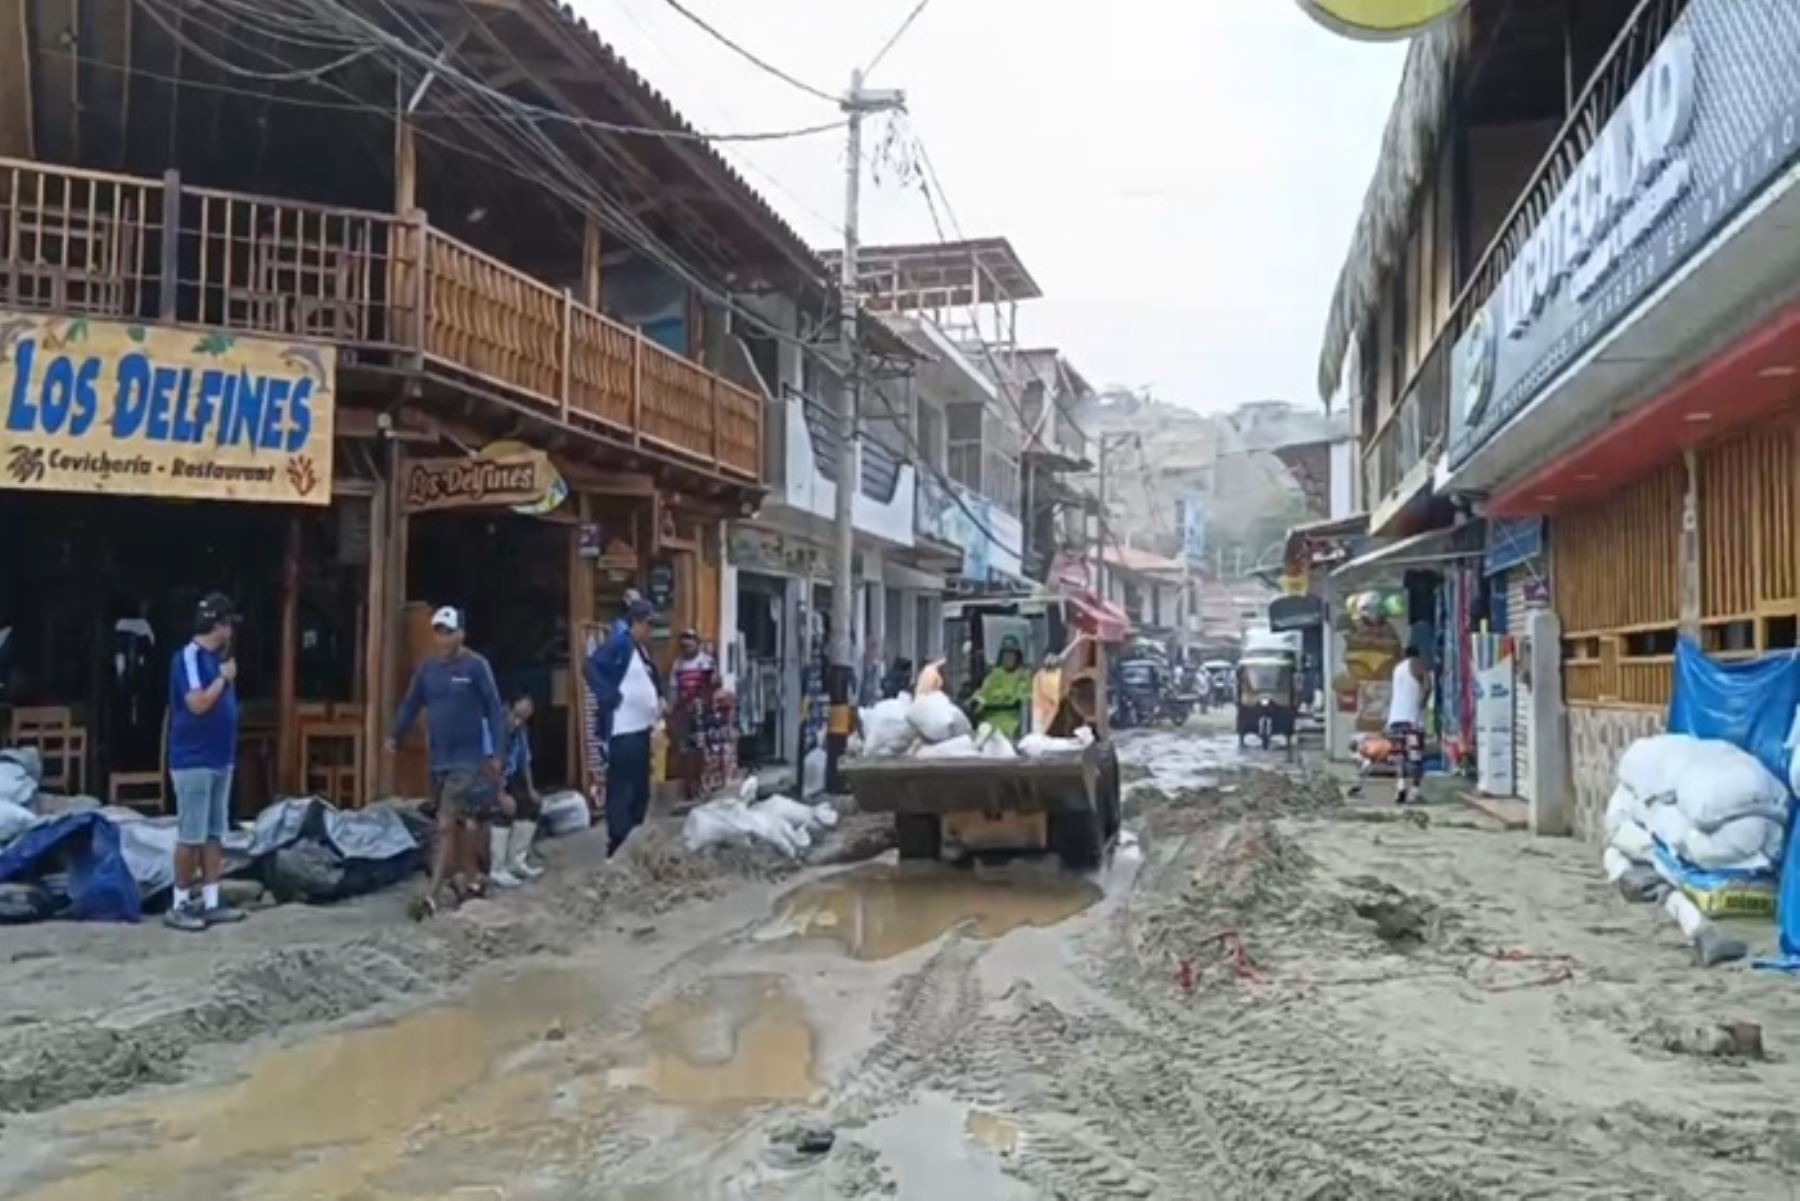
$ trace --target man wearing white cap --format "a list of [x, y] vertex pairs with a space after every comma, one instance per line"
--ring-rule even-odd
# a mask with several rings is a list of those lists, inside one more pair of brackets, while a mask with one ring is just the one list
[[451, 874], [459, 898], [480, 892], [478, 850], [485, 840], [485, 823], [501, 811], [499, 741], [507, 727], [501, 698], [487, 660], [464, 646], [465, 622], [461, 611], [446, 605], [432, 615], [434, 654], [419, 665], [400, 708], [388, 746], [390, 753], [408, 733], [422, 706], [426, 710], [431, 792], [437, 806], [438, 840], [428, 892], [419, 908], [421, 917], [433, 911], [446, 874]]

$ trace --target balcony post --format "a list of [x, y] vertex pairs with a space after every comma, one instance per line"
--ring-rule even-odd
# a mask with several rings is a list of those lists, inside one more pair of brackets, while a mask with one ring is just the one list
[[632, 439], [634, 445], [641, 445], [643, 428], [643, 371], [644, 337], [641, 329], [633, 329], [632, 389], [631, 402], [632, 424]]
[[428, 272], [429, 268], [429, 226], [426, 211], [416, 208], [407, 215], [411, 227], [415, 258], [412, 283], [413, 324], [412, 337], [413, 347], [422, 360], [430, 345], [428, 308], [429, 296]]
[[710, 373], [707, 377], [707, 385], [710, 398], [712, 460], [716, 467], [722, 462], [721, 420], [722, 404], [719, 386], [719, 380]]
[[159, 269], [159, 304], [158, 319], [165, 324], [172, 324], [177, 320], [179, 280], [179, 247], [181, 200], [181, 184], [178, 170], [171, 168], [164, 171], [161, 239]]
[[565, 286], [563, 293], [561, 340], [560, 387], [559, 395], [562, 421], [566, 424], [570, 421], [570, 402], [572, 367], [573, 292]]

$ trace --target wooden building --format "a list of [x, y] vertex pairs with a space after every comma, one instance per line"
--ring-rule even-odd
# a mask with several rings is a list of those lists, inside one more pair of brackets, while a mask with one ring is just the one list
[[[262, 0], [0, 0], [0, 79], [0, 552], [0, 744], [20, 734], [79, 749], [52, 763], [53, 783], [156, 804], [168, 664], [199, 594], [224, 589], [243, 609], [241, 811], [277, 791], [319, 790], [349, 803], [421, 786], [422, 742], [390, 760], [379, 753], [435, 604], [459, 604], [506, 688], [538, 697], [540, 777], [577, 783], [588, 773], [578, 661], [633, 585], [663, 605], [665, 649], [684, 625], [720, 637], [722, 522], [753, 511], [760, 499], [766, 390], [757, 352], [828, 313], [823, 267], [802, 241], [665, 101], [584, 24], [546, 0], [290, 5]], [[746, 315], [738, 297], [786, 297], [796, 328], [770, 328]]]

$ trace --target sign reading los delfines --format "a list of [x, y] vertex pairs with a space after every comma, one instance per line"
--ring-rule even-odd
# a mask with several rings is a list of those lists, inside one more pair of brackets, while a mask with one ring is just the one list
[[336, 354], [334, 347], [82, 318], [0, 311], [0, 488], [326, 505], [330, 502]]

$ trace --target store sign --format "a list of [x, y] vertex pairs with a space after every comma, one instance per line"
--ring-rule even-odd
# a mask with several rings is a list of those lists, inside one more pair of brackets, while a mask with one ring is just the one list
[[[567, 483], [546, 456], [540, 471], [541, 492], [536, 498], [511, 506], [516, 513], [528, 516], [541, 516], [553, 511], [569, 497], [569, 489]], [[507, 440], [490, 443], [479, 452], [479, 457], [493, 459], [511, 456], [535, 454], [534, 450], [523, 442]]]
[[1468, 0], [1299, 0], [1300, 7], [1326, 28], [1343, 35], [1361, 40], [1392, 40], [1414, 36], [1440, 21], [1447, 19], [1463, 7]]
[[1485, 305], [1452, 350], [1449, 458], [1453, 468], [1461, 465], [1670, 275], [1800, 153], [1800, 5], [1788, 0], [1692, 0], [1571, 175]]
[[1207, 498], [1203, 494], [1189, 492], [1177, 498], [1177, 513], [1183, 559], [1191, 566], [1204, 566], [1206, 559]]
[[0, 487], [28, 490], [327, 505], [330, 501], [336, 355], [334, 347], [91, 319], [0, 311]]
[[551, 475], [547, 457], [537, 450], [495, 456], [481, 455], [465, 458], [413, 460], [406, 465], [403, 489], [405, 508], [412, 513], [467, 507], [493, 507], [531, 505], [544, 495]]

